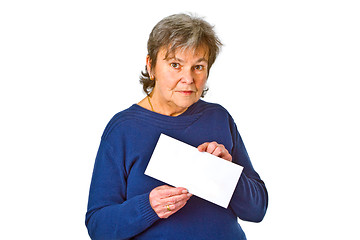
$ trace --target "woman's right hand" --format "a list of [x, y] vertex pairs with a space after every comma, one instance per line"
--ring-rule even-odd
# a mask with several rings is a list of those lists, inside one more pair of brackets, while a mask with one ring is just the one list
[[184, 207], [187, 202], [192, 195], [192, 194], [188, 193], [187, 189], [180, 187], [177, 188], [168, 186], [169, 185], [165, 185], [154, 188], [151, 192], [149, 196], [150, 204], [153, 209], [160, 218], [167, 218], [179, 210]]

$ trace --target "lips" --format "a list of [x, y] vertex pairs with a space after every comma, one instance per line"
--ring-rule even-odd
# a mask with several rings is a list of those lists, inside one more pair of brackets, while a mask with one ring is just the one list
[[188, 90], [179, 90], [181, 91], [176, 91], [178, 92], [185, 95], [190, 95], [194, 92], [196, 91]]

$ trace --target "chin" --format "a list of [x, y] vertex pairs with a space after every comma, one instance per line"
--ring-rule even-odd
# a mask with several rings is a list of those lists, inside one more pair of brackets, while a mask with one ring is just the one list
[[181, 101], [179, 101], [177, 105], [180, 107], [184, 108], [188, 108], [189, 107], [193, 104], [197, 102], [200, 99], [196, 99], [192, 98], [194, 99], [185, 99]]

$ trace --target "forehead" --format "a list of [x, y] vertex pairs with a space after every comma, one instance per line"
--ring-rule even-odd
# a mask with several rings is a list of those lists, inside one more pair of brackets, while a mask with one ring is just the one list
[[207, 47], [203, 46], [200, 46], [196, 48], [178, 48], [174, 51], [169, 48], [163, 47], [160, 50], [158, 54], [161, 59], [166, 60], [176, 58], [182, 58], [180, 59], [187, 58], [194, 58], [198, 59], [202, 58], [208, 61], [209, 56], [209, 52]]

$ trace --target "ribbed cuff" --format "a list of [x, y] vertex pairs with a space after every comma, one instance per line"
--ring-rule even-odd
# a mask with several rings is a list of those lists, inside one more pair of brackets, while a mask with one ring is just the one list
[[149, 197], [149, 193], [139, 196], [138, 202], [140, 211], [143, 218], [147, 221], [149, 225], [151, 225], [155, 222], [160, 219], [153, 209], [152, 208], [150, 204]]

